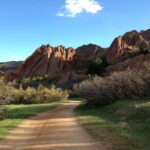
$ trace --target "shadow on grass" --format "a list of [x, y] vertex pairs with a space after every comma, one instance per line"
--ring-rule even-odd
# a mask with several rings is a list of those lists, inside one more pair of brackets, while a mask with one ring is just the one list
[[52, 102], [54, 103], [43, 104], [39, 104], [23, 105], [9, 105], [5, 106], [7, 107], [6, 115], [5, 119], [1, 120], [0, 123], [0, 139], [2, 139], [7, 135], [9, 131], [16, 127], [20, 124], [22, 120], [29, 118], [33, 120], [34, 120], [34, 116], [35, 116], [39, 113], [44, 112], [50, 110], [55, 107], [63, 104], [65, 102]]
[[[128, 148], [128, 150], [138, 149], [143, 150], [149, 150], [150, 148], [150, 100], [148, 99], [149, 100], [135, 101], [131, 100], [131, 101], [120, 101], [113, 104], [111, 104], [107, 106], [100, 106], [87, 104], [85, 103], [80, 105], [76, 110], [77, 113], [80, 118], [81, 122], [85, 128], [89, 131], [90, 134], [97, 138], [101, 140], [105, 139], [114, 143], [115, 147], [114, 149], [118, 150], [122, 148], [123, 149]], [[122, 122], [126, 122], [129, 126], [129, 128], [123, 129], [118, 125]]]
[[46, 104], [44, 105], [40, 104], [42, 105], [36, 104], [38, 105], [13, 105], [7, 106], [8, 109], [6, 117], [8, 119], [24, 119], [28, 117], [36, 115], [36, 114], [41, 112], [44, 111], [48, 110], [57, 106], [57, 104]]

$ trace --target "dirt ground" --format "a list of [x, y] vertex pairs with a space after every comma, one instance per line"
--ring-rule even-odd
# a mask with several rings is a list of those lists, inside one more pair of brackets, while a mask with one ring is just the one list
[[73, 110], [80, 102], [76, 101], [71, 101], [71, 102], [62, 106], [60, 106], [54, 109], [40, 114], [24, 121], [19, 127], [12, 131], [6, 139], [2, 141], [0, 141], [0, 150], [106, 150], [110, 149], [109, 146], [105, 145], [105, 143], [99, 143], [92, 139], [80, 125], [77, 118], [76, 118], [74, 113]]

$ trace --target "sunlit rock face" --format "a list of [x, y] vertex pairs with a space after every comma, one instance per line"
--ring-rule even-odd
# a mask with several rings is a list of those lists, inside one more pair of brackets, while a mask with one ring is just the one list
[[122, 36], [119, 37], [115, 39], [111, 45], [104, 54], [107, 61], [107, 62], [111, 65], [107, 67], [106, 72], [112, 72], [117, 71], [124, 70], [128, 68], [135, 69], [133, 68], [140, 70], [141, 68], [142, 70], [145, 65], [145, 63], [150, 62], [150, 30], [145, 30], [147, 31], [142, 31], [138, 33], [139, 32], [135, 31], [128, 32]]
[[150, 30], [138, 32], [134, 30], [135, 31], [128, 32], [122, 36], [117, 37], [112, 43], [111, 45], [104, 54], [106, 59], [109, 64], [115, 64], [123, 61], [129, 58], [134, 53], [136, 53], [141, 50], [150, 49]]
[[6, 78], [7, 81], [13, 81], [14, 79], [18, 79], [21, 77], [46, 76], [47, 76], [50, 78], [55, 78], [56, 76], [56, 82], [59, 84], [63, 84], [63, 82], [72, 81], [83, 80], [87, 78], [87, 75], [75, 73], [73, 68], [76, 66], [77, 62], [79, 62], [79, 57], [76, 56], [76, 54], [75, 49], [71, 48], [66, 48], [62, 46], [54, 47], [49, 46], [51, 45], [43, 45], [35, 51], [32, 55], [25, 60], [15, 72], [7, 73]]
[[76, 74], [75, 68], [77, 68], [84, 62], [93, 61], [96, 57], [101, 56], [104, 50], [96, 45], [90, 45], [92, 44], [84, 46], [83, 46], [79, 48], [76, 50], [73, 48], [65, 48], [64, 46], [52, 47], [49, 45], [43, 45], [39, 48], [28, 58], [27, 58], [15, 72], [9, 73], [7, 75], [7, 80], [11, 81], [20, 77], [25, 77], [40, 76], [44, 76], [46, 75], [52, 78], [58, 76], [56, 77], [60, 76], [58, 82], [63, 82], [63, 80], [81, 80], [85, 79], [88, 75], [77, 73]]
[[74, 60], [75, 50], [72, 48], [66, 48], [62, 46], [54, 47], [48, 46], [50, 45], [44, 46], [44, 45], [39, 48], [19, 67], [17, 71], [16, 71], [19, 75], [28, 77], [29, 76], [42, 76], [47, 75], [51, 77], [62, 73], [70, 70], [74, 64], [73, 58]]

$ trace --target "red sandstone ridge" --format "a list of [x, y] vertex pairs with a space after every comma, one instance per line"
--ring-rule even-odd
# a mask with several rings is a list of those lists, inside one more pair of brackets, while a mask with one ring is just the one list
[[[9, 73], [7, 74], [6, 78], [9, 82], [20, 77], [42, 76], [48, 75], [51, 78], [57, 77], [58, 79], [57, 83], [61, 82], [62, 84], [63, 80], [61, 79], [64, 79], [64, 81], [69, 80], [71, 81], [84, 79], [88, 76], [83, 74], [77, 73], [75, 72], [75, 68], [77, 68], [84, 62], [86, 62], [95, 59], [98, 55], [96, 54], [103, 55], [100, 53], [102, 49], [96, 45], [95, 45], [89, 44], [91, 45], [83, 46], [81, 47], [76, 50], [72, 48], [66, 48], [62, 46], [54, 47], [52, 47], [48, 45], [44, 45], [39, 48], [28, 58], [26, 60], [15, 72]], [[85, 49], [86, 47], [87, 52], [86, 54]], [[88, 46], [89, 47], [91, 48], [89, 50]], [[64, 77], [66, 74], [66, 78]]]
[[128, 69], [133, 69], [140, 70], [145, 69], [147, 62], [150, 62], [150, 54], [146, 54], [148, 55], [140, 55], [133, 58], [130, 58], [124, 61], [123, 62], [108, 66], [106, 69], [106, 72], [109, 73], [116, 71], [122, 71]]
[[149, 52], [150, 46], [150, 30], [146, 30], [148, 31], [143, 31], [139, 32], [135, 31], [128, 32], [122, 36], [120, 36], [114, 40], [109, 48], [102, 48], [96, 45], [92, 44], [82, 46], [76, 49], [72, 48], [66, 48], [63, 46], [53, 47], [49, 45], [44, 45], [39, 48], [28, 58], [23, 63], [15, 72], [8, 73], [6, 76], [7, 81], [12, 81], [21, 77], [43, 76], [47, 75], [49, 78], [54, 79], [55, 83], [61, 84], [69, 82], [73, 82], [72, 83], [86, 79], [88, 76], [86, 75], [87, 63], [94, 61], [98, 57], [106, 60], [109, 65], [106, 69], [107, 72], [123, 70], [129, 68], [141, 68], [145, 62], [150, 61], [150, 56]]
[[50, 45], [44, 46], [44, 45], [39, 48], [18, 68], [16, 72], [21, 76], [26, 76], [24, 77], [33, 76], [42, 76], [47, 75], [51, 77], [55, 76], [64, 72], [69, 71], [73, 67], [74, 63], [75, 50], [72, 48], [66, 48], [62, 46], [54, 47], [48, 46]]
[[47, 75], [50, 77], [54, 77], [63, 73], [71, 70], [72, 67], [73, 69], [75, 54], [75, 49], [71, 48], [66, 48], [62, 46], [54, 47], [52, 47], [48, 45], [43, 45], [39, 48], [28, 58], [26, 60], [16, 71], [17, 72], [9, 73], [8, 72], [7, 79], [7, 80], [11, 80], [16, 79], [23, 76], [24, 77], [39, 76], [43, 76]]
[[135, 31], [128, 32], [122, 36], [117, 37], [112, 43], [110, 47], [109, 47], [105, 53], [105, 57], [108, 63], [111, 64], [115, 64], [123, 61], [129, 58], [132, 54], [137, 52], [141, 49], [149, 49], [150, 47], [150, 30], [138, 32], [134, 30]]
[[78, 57], [80, 61], [80, 63], [92, 61], [98, 57], [100, 57], [100, 58], [104, 55], [105, 49], [100, 47], [100, 46], [94, 44], [90, 44], [88, 45], [84, 45], [76, 49], [76, 54]]
[[107, 67], [106, 70], [107, 73], [117, 71], [121, 71], [129, 68], [132, 69], [139, 69], [139, 70], [143, 68], [145, 63], [150, 62], [150, 54], [147, 53], [150, 53], [150, 30], [145, 30], [147, 31], [142, 31], [138, 33], [139, 32], [135, 31], [128, 32], [122, 36], [120, 36], [114, 40], [110, 47], [107, 49], [104, 55], [107, 61], [107, 62], [111, 65]]

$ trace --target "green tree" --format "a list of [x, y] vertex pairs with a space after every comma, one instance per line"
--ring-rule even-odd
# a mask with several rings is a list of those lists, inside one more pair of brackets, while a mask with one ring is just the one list
[[100, 58], [95, 58], [97, 59], [93, 62], [90, 62], [88, 66], [87, 74], [96, 75], [103, 75], [104, 71], [105, 73], [106, 64], [104, 60]]

